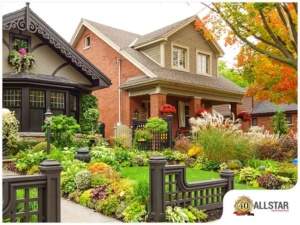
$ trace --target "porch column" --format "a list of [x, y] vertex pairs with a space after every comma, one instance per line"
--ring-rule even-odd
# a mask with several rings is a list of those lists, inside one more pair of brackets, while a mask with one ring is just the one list
[[230, 103], [231, 107], [231, 113], [233, 113], [236, 118], [237, 114], [237, 103]]
[[196, 113], [197, 110], [202, 107], [202, 102], [201, 98], [194, 98], [196, 97], [192, 98], [189, 102], [189, 111], [190, 117], [194, 117]]
[[160, 115], [160, 109], [161, 105], [165, 104], [166, 102], [166, 95], [164, 94], [153, 94], [151, 95], [150, 96], [150, 117], [159, 117]]

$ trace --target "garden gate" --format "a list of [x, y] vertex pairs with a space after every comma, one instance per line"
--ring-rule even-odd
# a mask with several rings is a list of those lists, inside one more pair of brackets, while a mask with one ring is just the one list
[[60, 222], [60, 213], [61, 209], [60, 198], [60, 176], [61, 166], [57, 161], [51, 160], [45, 160], [40, 165], [41, 174], [36, 175], [8, 176], [3, 178], [3, 222]]
[[150, 201], [149, 220], [155, 222], [160, 222], [165, 221], [165, 210], [167, 206], [178, 206], [183, 207], [192, 206], [197, 208], [206, 210], [206, 212], [214, 214], [216, 212], [222, 212], [223, 206], [223, 198], [226, 192], [234, 188], [234, 173], [229, 170], [222, 171], [220, 174], [221, 179], [209, 181], [194, 182], [189, 184], [186, 181], [186, 170], [185, 166], [179, 165], [166, 165], [167, 161], [164, 157], [158, 156], [157, 157], [153, 157], [149, 160], [150, 168]]
[[[163, 133], [159, 132], [152, 132], [152, 136], [153, 136], [151, 140], [141, 143], [140, 142], [137, 146], [139, 150], [154, 150], [152, 151], [161, 150], [167, 148], [171, 148], [173, 144], [173, 133], [172, 126], [173, 116], [169, 115], [163, 118], [167, 123], [168, 125], [168, 131]], [[142, 120], [137, 120], [133, 119], [132, 122], [132, 138], [134, 141], [135, 130], [137, 129], [144, 128], [144, 127], [147, 122], [148, 121]]]

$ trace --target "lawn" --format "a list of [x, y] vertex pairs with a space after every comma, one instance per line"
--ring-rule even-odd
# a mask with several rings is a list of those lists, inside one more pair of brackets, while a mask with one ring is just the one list
[[[147, 167], [124, 167], [121, 169], [121, 173], [122, 177], [127, 178], [141, 182], [148, 182], [149, 180], [149, 168]], [[199, 170], [201, 169], [187, 168], [187, 180], [190, 182], [200, 181], [216, 179], [220, 178], [218, 172]], [[243, 184], [242, 184], [235, 182], [235, 189], [259, 189]]]

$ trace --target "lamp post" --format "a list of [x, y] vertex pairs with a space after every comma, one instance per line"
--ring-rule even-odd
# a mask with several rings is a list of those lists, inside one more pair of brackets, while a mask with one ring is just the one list
[[[50, 146], [51, 132], [50, 127], [47, 126], [46, 130], [47, 146], [47, 154], [51, 153], [50, 152]], [[53, 114], [50, 109], [49, 107], [44, 115], [45, 115], [45, 123], [47, 123], [49, 119], [50, 119]]]

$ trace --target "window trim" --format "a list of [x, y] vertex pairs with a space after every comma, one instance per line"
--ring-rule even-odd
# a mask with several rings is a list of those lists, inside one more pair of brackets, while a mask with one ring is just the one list
[[[83, 48], [84, 50], [87, 49], [91, 48], [91, 36], [90, 35], [86, 35], [84, 38], [84, 47]], [[90, 41], [90, 44], [88, 45], [86, 45], [86, 41], [88, 37]]]
[[[172, 42], [171, 45], [171, 68], [177, 70], [181, 71], [190, 72], [189, 59], [189, 47], [185, 46]], [[186, 68], [185, 69], [177, 67], [173, 65], [173, 48], [175, 47], [182, 48], [187, 50], [186, 64]]]
[[[201, 75], [207, 76], [211, 77], [212, 75], [212, 54], [211, 52], [203, 51], [205, 50], [196, 49], [196, 55], [195, 59], [196, 63], [195, 61], [196, 67], [196, 74]], [[199, 53], [204, 55], [208, 55], [210, 59], [209, 62], [209, 72], [207, 73], [198, 73], [198, 55]]]

